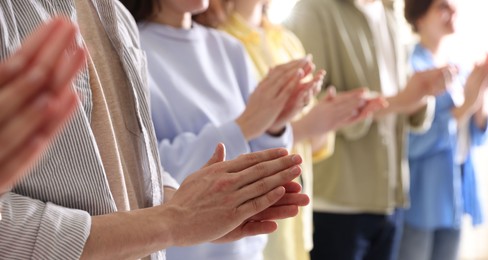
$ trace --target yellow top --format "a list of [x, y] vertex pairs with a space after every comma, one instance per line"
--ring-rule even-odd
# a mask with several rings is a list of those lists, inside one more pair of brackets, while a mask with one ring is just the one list
[[[240, 40], [247, 51], [255, 66], [257, 74], [260, 79], [264, 78], [271, 67], [288, 62], [292, 60], [304, 57], [305, 53], [303, 46], [294, 34], [280, 26], [271, 24], [267, 19], [263, 19], [262, 24], [262, 28], [253, 28], [238, 14], [235, 13], [229, 17], [229, 20], [220, 28]], [[292, 259], [296, 260], [309, 259], [308, 253], [312, 246], [312, 207], [310, 205], [302, 209], [298, 218], [289, 219], [280, 221], [278, 231], [270, 235], [268, 244], [265, 250], [265, 259]], [[318, 152], [316, 159], [312, 155], [312, 148], [309, 141], [302, 142], [294, 145], [293, 152], [301, 155], [303, 159], [302, 168], [302, 178], [303, 192], [311, 196], [313, 183], [313, 162], [319, 160], [324, 159], [329, 156], [333, 150], [334, 137], [332, 134], [330, 140], [326, 146]]]

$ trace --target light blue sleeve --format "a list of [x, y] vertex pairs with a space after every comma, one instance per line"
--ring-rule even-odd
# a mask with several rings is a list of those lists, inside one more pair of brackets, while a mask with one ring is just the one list
[[[169, 106], [165, 96], [154, 84], [150, 84], [151, 108], [156, 137], [158, 141], [159, 152], [162, 166], [168, 172], [180, 183], [189, 175], [203, 166], [213, 154], [214, 150], [218, 143], [223, 143], [226, 147], [226, 159], [232, 159], [241, 154], [250, 152], [250, 148], [241, 131], [235, 122], [231, 120], [224, 124], [217, 126], [210, 123], [205, 125], [198, 133], [188, 132], [180, 132], [178, 129], [178, 121], [171, 112], [173, 108]], [[168, 138], [168, 134], [174, 135], [173, 138]]]

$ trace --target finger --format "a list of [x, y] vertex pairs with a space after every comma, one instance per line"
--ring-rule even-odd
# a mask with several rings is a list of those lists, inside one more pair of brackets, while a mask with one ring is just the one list
[[257, 221], [263, 221], [276, 220], [288, 218], [293, 217], [297, 215], [299, 211], [298, 206], [292, 205], [283, 205], [285, 206], [272, 207], [268, 208], [261, 212], [251, 217], [250, 220]]
[[262, 177], [238, 190], [235, 200], [237, 204], [241, 204], [267, 193], [271, 191], [277, 187], [280, 187], [290, 182], [296, 178], [301, 174], [301, 168], [298, 166], [294, 166], [293, 168], [287, 169], [275, 174], [266, 177]]
[[297, 70], [292, 70], [290, 71], [286, 74], [273, 81], [274, 89], [275, 90], [274, 95], [278, 100], [282, 100], [279, 96], [283, 96], [285, 97], [289, 96], [293, 93], [295, 88], [299, 83], [301, 79], [303, 76], [303, 70], [299, 69]]
[[21, 177], [21, 174], [25, 173], [38, 159], [42, 152], [48, 148], [48, 145], [70, 117], [76, 106], [76, 97], [74, 93], [72, 94], [63, 105], [59, 107], [58, 114], [49, 121], [46, 122], [47, 126], [41, 131], [39, 131], [15, 153], [5, 162], [0, 164], [0, 183], [7, 183], [12, 184]]
[[275, 149], [270, 149], [241, 155], [235, 159], [223, 162], [223, 168], [227, 169], [227, 171], [231, 173], [240, 172], [250, 167], [262, 162], [271, 161], [288, 155], [288, 151], [283, 148], [273, 148]]
[[70, 26], [71, 27], [62, 27], [58, 30], [53, 32], [52, 37], [57, 39], [54, 43], [42, 48], [30, 67], [29, 67], [24, 75], [18, 79], [11, 81], [3, 90], [0, 96], [0, 103], [5, 104], [0, 112], [0, 124], [7, 120], [10, 115], [14, 115], [16, 111], [20, 109], [24, 104], [45, 86], [46, 80], [51, 79], [49, 74], [53, 73], [54, 64], [59, 60], [70, 43], [75, 36], [76, 31], [74, 27]]
[[9, 186], [13, 184], [23, 176], [28, 169], [35, 161], [45, 148], [48, 142], [46, 139], [34, 139], [27, 143], [26, 143], [25, 147], [21, 150], [13, 157], [3, 163], [0, 164], [0, 190], [4, 190], [4, 188]]
[[286, 193], [297, 193], [301, 192], [302, 188], [302, 186], [298, 183], [294, 181], [293, 181], [283, 185], [284, 189], [285, 187]]
[[[58, 97], [58, 99], [52, 99], [47, 102], [50, 103], [58, 103], [59, 105], [56, 113], [48, 115], [44, 115], [41, 111], [37, 111], [39, 117], [51, 117], [43, 121], [45, 125], [42, 129], [38, 129], [33, 135], [32, 133], [30, 140], [28, 140], [18, 148], [16, 152], [11, 154], [3, 163], [0, 163], [0, 176], [5, 178], [0, 181], [1, 184], [5, 180], [14, 181], [19, 178], [14, 176], [26, 171], [37, 159], [41, 152], [47, 148], [48, 144], [69, 118], [76, 106], [76, 95], [72, 92], [67, 92]], [[59, 102], [59, 99], [64, 99], [64, 102]]]
[[300, 88], [300, 81], [302, 77], [303, 73], [303, 72], [300, 68], [300, 70], [294, 72], [294, 73], [291, 78], [287, 78], [283, 77], [278, 80], [277, 86], [281, 86], [283, 87], [279, 88], [277, 93], [276, 94], [277, 100], [286, 101], [291, 97], [300, 95], [300, 89], [296, 89], [298, 85]]
[[300, 87], [299, 89], [303, 91], [311, 91], [315, 93], [318, 93], [317, 88], [317, 86], [319, 91], [320, 89], [321, 83], [320, 83], [323, 79], [323, 75], [320, 73], [319, 73], [315, 75], [313, 79], [308, 82], [304, 82], [300, 83]]
[[[286, 75], [293, 75], [293, 73], [299, 70], [307, 64], [309, 62], [304, 58], [300, 59], [299, 59], [283, 64], [279, 65], [273, 68], [269, 71], [265, 80], [272, 83], [277, 81], [281, 79]], [[299, 75], [302, 77], [303, 75], [304, 74]], [[303, 70], [301, 70], [302, 72], [303, 74]]]
[[323, 84], [324, 79], [326, 74], [325, 70], [320, 70], [315, 76], [317, 80], [316, 79], [316, 84], [314, 88], [314, 92], [313, 95], [316, 96], [321, 91]]
[[314, 71], [315, 71], [316, 66], [315, 65], [311, 60], [312, 59], [308, 57], [310, 56], [306, 56], [306, 58], [307, 62], [302, 67], [303, 72], [304, 70], [304, 77], [305, 77]]
[[282, 187], [278, 187], [260, 196], [257, 196], [253, 199], [249, 200], [237, 207], [236, 212], [236, 216], [241, 216], [245, 219], [249, 219], [250, 217], [255, 215], [270, 207], [278, 201], [285, 193], [285, 189]]
[[31, 105], [18, 114], [3, 127], [0, 131], [0, 148], [0, 163], [7, 159], [7, 155], [12, 154], [14, 150], [24, 143], [31, 135], [41, 127], [48, 116], [52, 116], [53, 111], [49, 104], [50, 99], [48, 94], [43, 94]]
[[212, 242], [217, 243], [226, 243], [238, 240], [245, 237], [258, 235], [263, 234], [268, 234], [273, 232], [278, 228], [277, 224], [273, 221], [259, 221], [261, 222], [253, 221], [247, 221], [242, 224], [232, 231], [223, 237]]
[[253, 236], [263, 234], [269, 234], [277, 230], [278, 226], [276, 222], [272, 221], [258, 221], [260, 222], [254, 221], [249, 221], [251, 222], [246, 222], [242, 228], [242, 234], [247, 237], [249, 236]]
[[216, 163], [221, 162], [223, 162], [225, 159], [226, 154], [225, 149], [225, 147], [223, 143], [219, 143], [216, 147], [212, 156], [208, 161], [202, 168], [204, 168]]
[[309, 204], [310, 203], [310, 199], [307, 195], [299, 193], [285, 193], [285, 195], [276, 203], [271, 207], [273, 207], [289, 205], [300, 206], [305, 206]]
[[56, 72], [52, 85], [52, 90], [57, 91], [64, 86], [72, 85], [71, 83], [79, 72], [82, 67], [86, 64], [86, 54], [85, 50], [81, 48], [77, 48], [73, 55], [69, 57], [62, 57], [56, 66], [55, 70]]
[[0, 161], [4, 160], [10, 154], [17, 149], [37, 131], [41, 128], [49, 126], [48, 121], [49, 118], [56, 118], [61, 113], [65, 113], [67, 107], [71, 107], [76, 97], [71, 91], [70, 85], [66, 85], [59, 94], [55, 94], [43, 93], [33, 101], [31, 105], [27, 106], [23, 111], [14, 117], [0, 130], [0, 145], [2, 148], [0, 151]]
[[63, 20], [59, 18], [56, 18], [40, 26], [37, 30], [24, 40], [22, 44], [22, 48], [14, 54], [5, 62], [0, 65], [0, 88], [11, 80], [20, 72], [32, 61], [43, 45], [50, 44], [49, 38], [58, 27], [63, 25]]
[[54, 110], [55, 114], [53, 120], [48, 121], [42, 129], [44, 135], [50, 136], [54, 136], [65, 124], [64, 124], [71, 116], [72, 110], [73, 112], [77, 105], [77, 97], [75, 93], [70, 88], [66, 87], [59, 93], [55, 94], [57, 101], [54, 106]]
[[366, 106], [361, 109], [357, 115], [354, 116], [349, 120], [354, 121], [359, 121], [364, 119], [368, 117], [373, 113], [382, 109], [386, 108], [389, 104], [385, 100], [381, 98], [380, 98], [369, 100]]
[[[286, 171], [294, 172], [293, 175], [299, 176], [301, 170], [299, 166], [303, 159], [298, 155], [287, 155], [289, 156], [282, 157], [272, 160], [264, 161], [249, 167], [239, 172], [235, 173], [239, 181], [236, 182], [236, 188], [240, 188], [254, 183], [266, 177], [274, 175], [281, 172]], [[287, 182], [280, 184], [283, 185], [287, 183]]]
[[334, 86], [330, 86], [326, 88], [326, 93], [320, 100], [320, 102], [328, 102], [333, 100], [337, 96], [337, 92], [335, 87]]

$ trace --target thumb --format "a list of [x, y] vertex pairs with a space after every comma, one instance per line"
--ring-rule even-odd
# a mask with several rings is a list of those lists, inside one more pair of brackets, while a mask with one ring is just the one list
[[336, 97], [337, 93], [336, 88], [334, 86], [330, 86], [326, 89], [326, 93], [322, 99], [323, 101], [328, 102], [326, 101], [331, 101]]
[[208, 161], [203, 167], [207, 167], [213, 164], [224, 161], [226, 153], [225, 152], [225, 147], [223, 143], [219, 143], [216, 147], [214, 152], [212, 156]]

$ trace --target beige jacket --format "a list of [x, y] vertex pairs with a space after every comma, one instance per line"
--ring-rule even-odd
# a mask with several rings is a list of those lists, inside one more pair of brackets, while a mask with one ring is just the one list
[[[427, 108], [411, 116], [397, 115], [395, 131], [387, 130], [382, 121], [376, 121], [371, 118], [338, 131], [336, 137], [334, 154], [329, 158], [315, 165], [314, 198], [321, 198], [334, 205], [356, 209], [361, 212], [386, 213], [398, 207], [408, 206], [408, 164], [406, 160], [406, 132], [407, 124], [417, 129], [427, 128], [431, 120]], [[323, 68], [328, 72], [323, 86], [334, 85], [340, 92], [366, 86], [374, 92], [381, 92], [381, 84], [372, 33], [365, 16], [355, 5], [353, 0], [300, 0], [297, 5], [287, 25], [302, 41], [307, 52], [312, 53], [318, 68]], [[407, 54], [399, 45], [393, 6], [391, 2], [385, 4], [391, 40], [396, 49], [396, 56], [399, 88], [404, 86], [406, 73], [404, 69]], [[388, 147], [396, 147], [397, 155], [395, 159], [398, 171], [389, 173], [388, 162]], [[396, 188], [392, 188], [391, 178], [395, 178]]]

